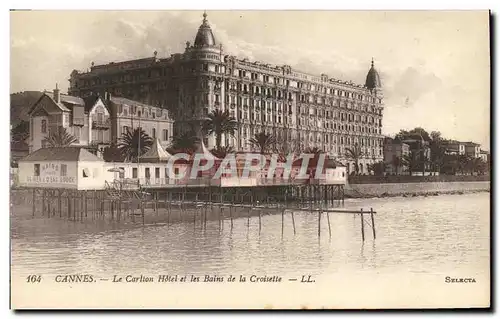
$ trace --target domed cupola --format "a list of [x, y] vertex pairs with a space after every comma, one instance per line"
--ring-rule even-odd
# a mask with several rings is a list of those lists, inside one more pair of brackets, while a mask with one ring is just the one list
[[377, 71], [374, 66], [374, 62], [372, 58], [371, 67], [366, 77], [365, 86], [370, 90], [381, 88], [382, 86], [380, 79], [380, 77]]
[[204, 12], [203, 17], [203, 21], [199, 28], [197, 33], [196, 36], [194, 44], [195, 47], [213, 46], [217, 43], [215, 43], [215, 39], [209, 24], [208, 23], [207, 16], [206, 12]]

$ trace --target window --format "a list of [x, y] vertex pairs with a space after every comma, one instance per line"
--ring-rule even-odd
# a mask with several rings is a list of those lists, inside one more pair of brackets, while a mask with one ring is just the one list
[[74, 137], [76, 138], [77, 144], [80, 140], [80, 127], [76, 126], [74, 128]]
[[34, 176], [40, 176], [40, 164], [34, 164]]
[[102, 123], [104, 122], [103, 118], [104, 120], [104, 114], [102, 113], [97, 113], [97, 119], [98, 123]]
[[46, 140], [42, 140], [41, 142], [41, 146], [42, 148], [46, 148], [47, 147], [47, 143]]
[[150, 168], [145, 168], [145, 175], [146, 179], [150, 179], [151, 175], [150, 177]]
[[174, 174], [177, 174], [175, 175], [179, 174], [179, 169], [180, 168], [176, 167], [174, 169]]
[[163, 140], [166, 141], [168, 140], [168, 131], [167, 129], [163, 129]]
[[132, 178], [138, 178], [138, 170], [137, 168], [133, 168], [132, 171]]
[[155, 178], [160, 178], [160, 169], [161, 168], [157, 167], [155, 169]]
[[120, 179], [124, 179], [125, 177], [125, 171], [124, 167], [119, 167], [119, 177]]
[[83, 178], [87, 178], [91, 175], [90, 174], [89, 170], [86, 168], [85, 167], [82, 171], [82, 176]]
[[62, 177], [68, 176], [67, 175], [67, 165], [65, 164], [61, 164], [60, 175]]
[[156, 129], [154, 128], [152, 128], [152, 138], [155, 139], [156, 139]]
[[47, 133], [47, 122], [46, 120], [42, 120], [41, 123], [41, 133]]

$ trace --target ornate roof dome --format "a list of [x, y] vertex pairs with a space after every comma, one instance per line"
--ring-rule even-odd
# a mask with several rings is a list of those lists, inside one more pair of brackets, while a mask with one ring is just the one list
[[209, 46], [214, 46], [215, 44], [215, 39], [211, 29], [206, 18], [207, 16], [206, 12], [204, 12], [203, 17], [203, 21], [199, 28], [195, 38], [194, 46], [196, 47]]
[[365, 85], [368, 89], [373, 90], [371, 89], [379, 88], [383, 85], [381, 85], [380, 77], [377, 71], [374, 67], [374, 62], [372, 58], [371, 67], [366, 77]]

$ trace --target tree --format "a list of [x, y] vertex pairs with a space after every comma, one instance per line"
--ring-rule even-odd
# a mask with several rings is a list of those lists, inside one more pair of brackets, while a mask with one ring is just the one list
[[435, 172], [441, 172], [442, 168], [443, 168], [446, 151], [446, 147], [444, 145], [443, 140], [439, 131], [432, 131], [430, 135], [431, 139], [429, 147], [430, 147], [430, 157], [431, 169]]
[[172, 145], [170, 149], [170, 152], [175, 153], [181, 152], [190, 154], [194, 152], [196, 148], [196, 144], [198, 141], [198, 139], [193, 132], [185, 132], [181, 134], [173, 136], [172, 139]]
[[276, 142], [278, 143], [275, 143], [275, 150], [278, 155], [278, 160], [281, 162], [286, 162], [287, 158], [288, 155], [293, 154], [297, 154], [299, 151], [299, 147], [294, 143], [287, 143], [285, 142], [281, 143]]
[[276, 144], [276, 140], [274, 136], [270, 134], [268, 134], [264, 132], [262, 132], [255, 134], [249, 141], [249, 143], [260, 151], [260, 154], [264, 154], [271, 148]]
[[462, 174], [463, 174], [467, 171], [469, 159], [466, 155], [458, 155], [457, 158], [457, 165], [458, 171]]
[[396, 134], [395, 139], [396, 140], [400, 141], [409, 140], [419, 140], [423, 139], [425, 141], [430, 141], [431, 139], [429, 133], [422, 128], [421, 127], [417, 127], [409, 131], [404, 130], [400, 130], [400, 132]]
[[457, 172], [459, 166], [458, 163], [458, 156], [456, 155], [449, 154], [445, 154], [443, 158], [443, 163], [441, 167], [441, 173], [455, 175]]
[[472, 165], [473, 172], [477, 173], [479, 175], [483, 175], [487, 172], [488, 168], [488, 167], [487, 163], [480, 158], [475, 158], [471, 161], [473, 162]]
[[441, 133], [442, 132], [437, 131], [433, 131], [430, 133], [430, 137], [432, 141], [440, 141], [442, 140]]
[[219, 158], [223, 158], [227, 156], [226, 155], [230, 153], [234, 153], [234, 148], [231, 146], [222, 146], [218, 149], [215, 148], [211, 150], [211, 153], [215, 156]]
[[11, 129], [11, 141], [15, 142], [19, 142], [24, 141], [29, 137], [29, 123], [28, 121], [24, 121], [22, 120], [21, 122]]
[[394, 155], [391, 162], [392, 162], [392, 165], [394, 165], [396, 169], [396, 174], [399, 174], [400, 171], [399, 168], [402, 167], [408, 166], [408, 163], [405, 157], [404, 156], [400, 157], [401, 156]]
[[368, 164], [368, 170], [373, 172], [374, 174], [379, 176], [384, 174], [386, 166], [386, 164], [382, 161], [377, 162], [372, 164]]
[[361, 147], [356, 143], [353, 147], [350, 148], [346, 148], [346, 157], [351, 160], [354, 161], [355, 167], [355, 174], [357, 175], [359, 172], [359, 159], [365, 155], [362, 151]]
[[422, 176], [426, 176], [425, 175], [426, 168], [430, 162], [430, 158], [428, 156], [429, 145], [424, 144], [422, 145], [421, 145], [418, 151], [419, 156], [418, 163], [418, 164], [421, 168], [422, 172]]
[[122, 155], [125, 160], [130, 161], [135, 161], [140, 156], [147, 152], [153, 143], [152, 138], [143, 131], [142, 128], [138, 128], [132, 131], [129, 130], [122, 134], [122, 136], [119, 141], [118, 146]]
[[58, 126], [56, 130], [51, 130], [48, 136], [44, 139], [45, 143], [50, 147], [66, 147], [78, 141], [74, 136], [67, 132], [66, 128], [62, 127], [63, 126]]
[[304, 153], [309, 154], [316, 154], [314, 155], [324, 153], [323, 150], [317, 147], [308, 147], [304, 152]]
[[417, 169], [418, 163], [418, 152], [414, 151], [410, 151], [409, 154], [403, 156], [402, 159], [402, 160], [406, 162], [408, 167], [409, 173], [410, 177], [411, 176], [414, 170]]
[[109, 162], [121, 162], [124, 160], [121, 151], [116, 144], [113, 143], [108, 147], [104, 149], [103, 153], [103, 157], [104, 161]]
[[223, 111], [216, 109], [209, 114], [203, 125], [203, 129], [208, 135], [215, 134], [216, 140], [216, 149], [220, 149], [221, 146], [222, 134], [226, 134], [234, 136], [234, 134], [238, 127], [238, 122], [232, 117], [230, 115], [228, 110]]

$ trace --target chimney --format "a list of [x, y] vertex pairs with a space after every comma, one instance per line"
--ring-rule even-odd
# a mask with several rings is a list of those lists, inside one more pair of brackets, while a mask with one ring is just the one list
[[109, 101], [111, 98], [111, 93], [110, 93], [106, 91], [104, 94], [104, 97], [105, 101]]
[[60, 89], [59, 91], [58, 86], [56, 82], [56, 87], [53, 91], [54, 99], [56, 103], [60, 103]]

